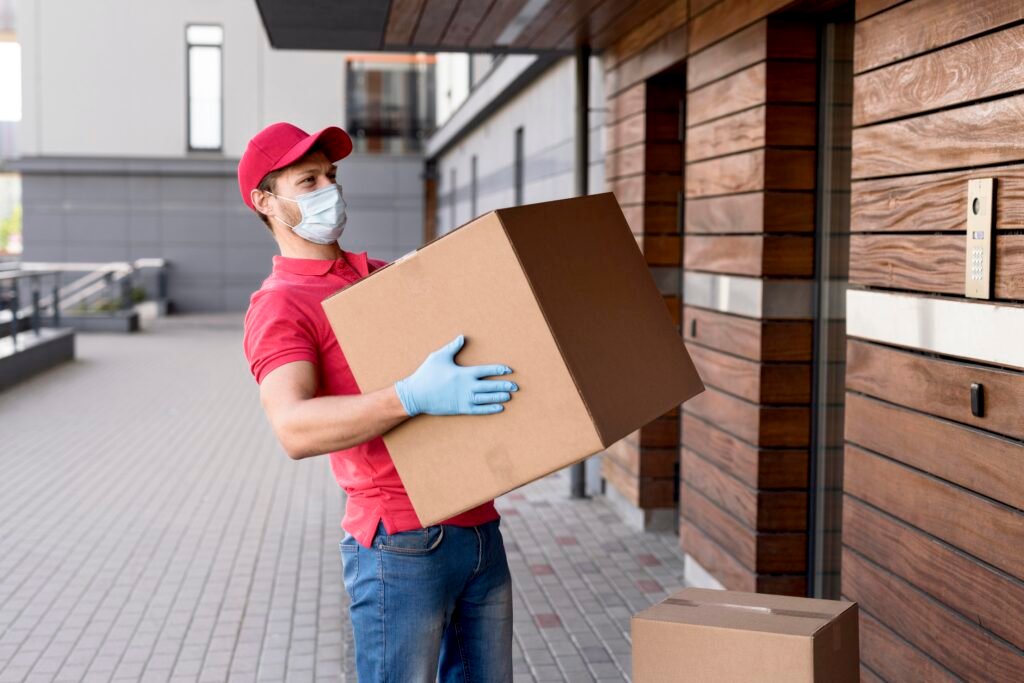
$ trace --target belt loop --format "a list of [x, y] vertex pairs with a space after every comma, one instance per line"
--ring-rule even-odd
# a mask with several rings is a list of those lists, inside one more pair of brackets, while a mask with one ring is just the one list
[[478, 574], [481, 569], [483, 557], [483, 538], [480, 532], [479, 525], [473, 527], [477, 537], [478, 543], [478, 559], [476, 568], [474, 570], [474, 574]]

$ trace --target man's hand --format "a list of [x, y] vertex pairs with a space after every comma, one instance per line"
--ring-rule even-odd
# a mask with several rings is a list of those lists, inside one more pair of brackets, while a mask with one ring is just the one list
[[431, 353], [413, 374], [395, 383], [395, 388], [402, 405], [410, 416], [421, 414], [441, 415], [472, 414], [476, 415], [497, 413], [504, 409], [503, 402], [510, 400], [512, 391], [518, 391], [518, 386], [511, 381], [499, 380], [485, 380], [481, 378], [512, 373], [511, 368], [501, 365], [458, 366], [454, 359], [465, 343], [464, 335], [460, 335], [449, 343]]

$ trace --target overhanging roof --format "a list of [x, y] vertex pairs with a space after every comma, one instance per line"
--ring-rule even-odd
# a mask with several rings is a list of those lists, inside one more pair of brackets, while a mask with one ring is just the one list
[[612, 44], [668, 5], [682, 0], [302, 0], [255, 0], [272, 46], [282, 49], [454, 52], [572, 52], [578, 45], [585, 44], [598, 51]]

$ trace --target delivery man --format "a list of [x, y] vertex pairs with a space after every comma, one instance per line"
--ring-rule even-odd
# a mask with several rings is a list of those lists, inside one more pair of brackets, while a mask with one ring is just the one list
[[327, 453], [336, 480], [348, 495], [340, 549], [354, 635], [356, 665], [359, 682], [410, 681], [474, 681], [512, 681], [512, 601], [510, 575], [493, 501], [426, 529], [418, 519], [380, 435], [415, 415], [486, 415], [500, 412], [518, 386], [507, 379], [488, 379], [513, 372], [506, 365], [459, 366], [454, 359], [465, 342], [462, 334], [429, 355], [414, 373], [387, 387], [361, 394], [322, 309], [321, 300], [386, 264], [363, 253], [346, 252], [338, 244], [346, 223], [346, 206], [334, 163], [351, 153], [352, 142], [344, 130], [331, 126], [311, 135], [290, 124], [277, 122], [251, 138], [237, 168], [242, 200], [261, 217], [279, 247], [271, 272], [251, 298], [244, 324], [244, 352], [259, 387], [261, 402], [273, 430], [288, 455], [296, 460]]

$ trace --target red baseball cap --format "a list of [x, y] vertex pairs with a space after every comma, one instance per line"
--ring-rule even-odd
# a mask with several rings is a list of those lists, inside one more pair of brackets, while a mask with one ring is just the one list
[[245, 204], [255, 211], [250, 195], [268, 173], [287, 166], [299, 159], [316, 146], [324, 152], [329, 161], [333, 163], [349, 155], [353, 147], [350, 136], [340, 127], [327, 127], [312, 135], [289, 123], [279, 122], [266, 127], [249, 141], [238, 165], [238, 178], [240, 191]]

